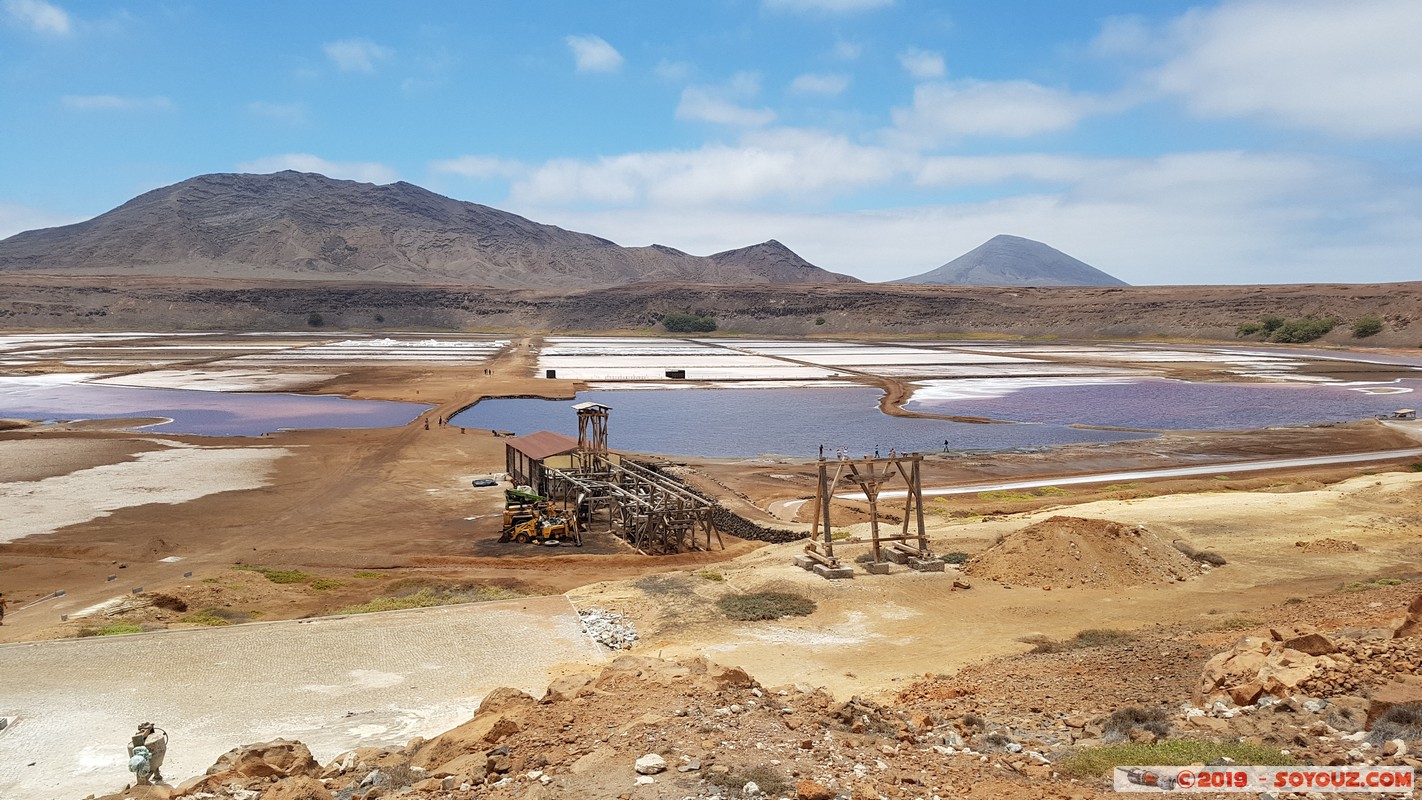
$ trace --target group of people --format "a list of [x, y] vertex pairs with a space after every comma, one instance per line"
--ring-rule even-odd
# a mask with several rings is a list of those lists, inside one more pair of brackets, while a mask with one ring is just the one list
[[[438, 414], [437, 419], [437, 427], [449, 426], [449, 420]], [[430, 430], [430, 422], [427, 416], [423, 421], [424, 430]], [[461, 434], [465, 433], [465, 427], [460, 427], [459, 429]]]
[[[835, 460], [846, 461], [850, 458], [846, 451], [841, 448], [834, 450], [834, 456]], [[888, 458], [896, 458], [900, 455], [896, 448], [890, 448]], [[819, 459], [825, 458], [825, 447], [822, 443], [819, 447]], [[877, 446], [874, 451], [873, 457], [877, 459], [881, 457], [879, 448]]]

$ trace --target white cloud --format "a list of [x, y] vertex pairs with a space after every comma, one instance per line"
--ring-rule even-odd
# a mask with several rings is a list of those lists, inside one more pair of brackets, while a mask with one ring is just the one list
[[608, 42], [595, 35], [583, 35], [581, 36], [568, 36], [565, 40], [573, 55], [577, 72], [613, 72], [620, 68], [624, 60], [620, 53]]
[[1275, 124], [1319, 131], [1339, 138], [1389, 138], [1422, 136], [1422, 53], [1418, 32], [1422, 30], [1422, 4], [1413, 0], [1359, 0], [1343, 3], [1326, 0], [1241, 0], [1210, 9], [1195, 10], [1175, 20], [1167, 33], [1172, 52], [1154, 76], [1159, 90], [1181, 97], [1191, 111], [1206, 117], [1253, 117]]
[[304, 124], [307, 120], [307, 107], [301, 102], [278, 103], [259, 101], [254, 101], [247, 104], [247, 111], [252, 115], [294, 125]]
[[747, 135], [738, 145], [708, 145], [695, 150], [634, 153], [591, 160], [557, 159], [529, 169], [515, 179], [510, 192], [511, 203], [541, 206], [592, 203], [619, 205], [646, 204], [669, 207], [706, 207], [750, 204], [769, 197], [820, 198], [854, 189], [878, 185], [912, 169], [911, 160], [893, 151], [856, 145], [841, 137], [814, 131], [784, 129]]
[[1090, 45], [1090, 51], [1100, 57], [1151, 55], [1159, 55], [1161, 50], [1160, 37], [1151, 28], [1142, 17], [1134, 15], [1107, 18], [1102, 24], [1101, 29]]
[[130, 111], [153, 110], [169, 110], [173, 108], [173, 104], [169, 98], [160, 96], [142, 97], [111, 95], [67, 95], [60, 98], [61, 103], [67, 108], [75, 110], [107, 110]]
[[691, 77], [694, 72], [694, 66], [686, 62], [675, 62], [663, 59], [653, 69], [654, 75], [660, 79], [674, 83], [684, 82]]
[[503, 158], [468, 155], [432, 162], [430, 168], [436, 172], [459, 175], [472, 178], [516, 177], [527, 172], [527, 167], [519, 162]]
[[364, 38], [333, 41], [324, 45], [323, 49], [328, 58], [342, 71], [353, 72], [373, 73], [378, 63], [387, 60], [393, 56], [395, 52], [391, 49]]
[[330, 161], [311, 154], [301, 153], [290, 153], [261, 158], [236, 165], [239, 172], [256, 173], [268, 173], [289, 170], [318, 173], [333, 178], [381, 184], [391, 183], [398, 180], [398, 174], [392, 167], [376, 162], [346, 162]]
[[1009, 181], [1025, 181], [1056, 184], [1075, 184], [1102, 170], [1115, 168], [1122, 160], [1040, 153], [1022, 153], [1006, 155], [986, 156], [939, 156], [923, 158], [917, 165], [913, 177], [915, 184], [926, 187], [947, 188], [994, 185]]
[[56, 5], [40, 0], [4, 0], [0, 5], [12, 24], [45, 34], [63, 36], [71, 32], [72, 26], [68, 13]]
[[24, 231], [70, 224], [81, 221], [81, 218], [14, 204], [0, 203], [0, 240]]
[[[1280, 283], [1322, 281], [1391, 281], [1415, 279], [1415, 242], [1422, 237], [1422, 222], [1415, 214], [1422, 190], [1375, 175], [1362, 163], [1279, 154], [1228, 151], [1172, 154], [1155, 158], [1081, 158], [1043, 154], [925, 159], [886, 149], [857, 146], [838, 137], [809, 131], [756, 132], [738, 146], [710, 146], [696, 150], [632, 154], [586, 162], [563, 160], [538, 166], [516, 182], [507, 206], [528, 217], [635, 245], [659, 242], [702, 255], [776, 237], [818, 266], [872, 280], [892, 279], [929, 270], [1003, 232], [1043, 241], [1133, 283]], [[775, 195], [829, 195], [919, 178], [936, 170], [935, 186], [991, 185], [1027, 179], [1060, 183], [1047, 190], [953, 203], [843, 212], [805, 210], [803, 201], [774, 207], [761, 202]], [[604, 204], [600, 210], [587, 210], [588, 201]]]
[[1072, 128], [1084, 115], [1107, 107], [1107, 103], [1101, 99], [1051, 89], [1028, 81], [959, 81], [921, 84], [915, 88], [913, 107], [892, 110], [896, 130], [893, 134], [924, 144], [970, 136], [1024, 137]]
[[849, 78], [841, 74], [815, 73], [806, 73], [798, 76], [791, 82], [791, 89], [796, 92], [807, 94], [837, 95], [845, 91], [849, 84]]
[[767, 9], [776, 11], [807, 12], [850, 13], [884, 8], [894, 5], [895, 0], [763, 0], [763, 6]]
[[856, 60], [862, 55], [864, 47], [861, 43], [853, 42], [841, 39], [836, 42], [832, 51], [833, 56], [838, 59], [848, 61]]
[[909, 75], [918, 80], [926, 80], [945, 77], [946, 73], [946, 65], [942, 54], [915, 48], [911, 48], [899, 54], [899, 60], [901, 65]]
[[725, 125], [745, 127], [761, 126], [771, 123], [776, 117], [775, 112], [768, 108], [747, 108], [719, 96], [705, 87], [688, 87], [683, 92], [676, 113], [677, 119], [706, 121]]

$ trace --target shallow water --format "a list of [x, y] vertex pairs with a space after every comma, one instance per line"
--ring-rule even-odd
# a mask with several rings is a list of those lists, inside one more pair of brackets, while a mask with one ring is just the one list
[[930, 388], [904, 407], [910, 410], [941, 414], [981, 416], [1014, 421], [1055, 424], [1088, 424], [1164, 430], [1243, 430], [1285, 425], [1354, 421], [1416, 405], [1422, 380], [1411, 379], [1361, 386], [1274, 384], [1202, 383], [1146, 378], [1138, 379], [1114, 379], [1086, 385], [1035, 385], [1031, 382], [996, 381], [988, 396], [967, 396], [973, 381], [945, 382], [938, 386], [956, 397], [932, 398]]
[[347, 399], [342, 397], [269, 393], [233, 393], [169, 389], [153, 389], [0, 378], [0, 418], [63, 420], [129, 418], [166, 418], [172, 421], [147, 428], [162, 433], [226, 436], [254, 436], [286, 429], [365, 428], [403, 426], [430, 408], [424, 404]]
[[896, 449], [902, 452], [939, 451], [947, 439], [952, 449], [995, 450], [1074, 443], [1117, 441], [1151, 436], [1132, 432], [1080, 430], [1059, 425], [986, 425], [884, 415], [878, 410], [879, 390], [866, 388], [845, 389], [676, 389], [653, 391], [581, 391], [575, 400], [488, 399], [453, 417], [452, 425], [513, 431], [521, 435], [545, 429], [576, 436], [575, 403], [592, 401], [610, 405], [609, 444], [615, 449], [682, 456], [745, 457], [769, 453], [805, 457], [815, 456], [821, 443], [829, 456], [839, 449], [854, 457]]

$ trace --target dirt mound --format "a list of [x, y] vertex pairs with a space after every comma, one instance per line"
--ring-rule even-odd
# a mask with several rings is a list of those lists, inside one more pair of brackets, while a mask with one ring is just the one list
[[1309, 553], [1327, 553], [1352, 552], [1360, 550], [1360, 546], [1351, 541], [1327, 538], [1310, 541], [1297, 541], [1295, 546]]
[[1077, 586], [1122, 587], [1184, 580], [1199, 573], [1200, 568], [1163, 538], [1140, 526], [1130, 526], [1112, 521], [1056, 516], [1009, 534], [999, 543], [968, 563], [964, 571], [971, 575], [1012, 585], [1052, 588]]

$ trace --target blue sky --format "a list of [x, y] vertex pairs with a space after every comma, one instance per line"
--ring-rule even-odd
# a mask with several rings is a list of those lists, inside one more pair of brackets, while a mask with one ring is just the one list
[[1136, 284], [1372, 282], [1422, 279], [1422, 3], [1415, 0], [1232, 0], [1221, 3], [1058, 1], [734, 0], [699, 2], [219, 2], [0, 0], [0, 235], [97, 216], [141, 192], [203, 173], [298, 169], [377, 184], [399, 180], [630, 245], [661, 243], [701, 255], [776, 238], [821, 267], [882, 281], [930, 270], [1001, 232], [1038, 239]]

